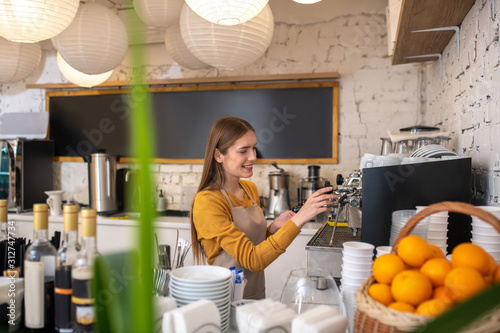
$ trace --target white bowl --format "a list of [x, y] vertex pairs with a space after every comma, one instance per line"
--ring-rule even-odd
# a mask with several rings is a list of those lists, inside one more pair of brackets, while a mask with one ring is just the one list
[[347, 261], [343, 260], [341, 267], [351, 270], [368, 271], [368, 270], [371, 271], [372, 267], [372, 263], [366, 263], [362, 264], [358, 263], [354, 263]]
[[373, 255], [367, 256], [355, 256], [346, 254], [343, 252], [342, 260], [345, 261], [356, 264], [371, 264], [373, 261]]
[[476, 242], [471, 242], [481, 247], [485, 250], [491, 254], [491, 252], [500, 252], [500, 243], [494, 243]]
[[392, 246], [377, 246], [376, 248], [376, 252], [377, 256], [379, 256], [383, 254], [387, 254], [391, 252], [392, 250]]
[[484, 224], [477, 224], [473, 223], [472, 226], [472, 231], [475, 232], [483, 234], [485, 234], [500, 235], [491, 225], [483, 223]]
[[440, 239], [447, 238], [447, 230], [437, 230], [439, 231], [432, 230], [428, 230], [427, 234], [427, 238], [436, 238]]
[[433, 224], [429, 224], [428, 230], [437, 231], [447, 231], [448, 229], [448, 223], [431, 223]]
[[447, 247], [447, 238], [428, 238], [427, 240], [428, 244], [433, 245], [435, 245], [439, 247]]
[[444, 216], [435, 216], [434, 214], [430, 216], [430, 224], [437, 223], [448, 223], [448, 215]]
[[363, 272], [350, 271], [350, 270], [343, 269], [342, 272], [342, 276], [345, 278], [363, 279], [365, 280], [372, 274], [371, 271]]
[[364, 284], [364, 281], [363, 281], [360, 283], [349, 281], [349, 278], [346, 278], [345, 280], [341, 278], [341, 287], [343, 286], [350, 289], [356, 288], [356, 289], [360, 287], [363, 282]]
[[342, 274], [342, 276], [341, 280], [344, 281], [341, 283], [345, 283], [349, 285], [359, 285], [363, 284], [366, 280], [368, 278], [356, 278], [348, 276], [344, 274]]
[[374, 245], [368, 243], [356, 241], [351, 241], [347, 242], [343, 242], [343, 253], [350, 255], [360, 256], [364, 256], [369, 255], [373, 256]]
[[471, 242], [477, 242], [484, 243], [482, 242], [489, 243], [493, 243], [500, 244], [500, 235], [490, 234], [478, 233], [473, 231], [472, 234]]
[[488, 223], [483, 221], [483, 220], [473, 217], [472, 219], [472, 223], [473, 227], [491, 228], [493, 229], [493, 227]]

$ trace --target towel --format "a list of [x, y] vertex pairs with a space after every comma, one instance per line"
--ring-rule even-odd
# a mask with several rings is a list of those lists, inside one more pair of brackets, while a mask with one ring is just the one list
[[346, 330], [348, 325], [348, 321], [347, 317], [340, 315], [339, 310], [335, 307], [325, 305], [321, 305], [305, 312], [300, 315], [293, 320], [291, 326], [291, 333], [344, 333]]
[[291, 322], [297, 315], [292, 309], [288, 308], [285, 304], [268, 299], [264, 299], [259, 301], [237, 307], [236, 310], [236, 315], [238, 330], [241, 333], [249, 333], [280, 332], [290, 332], [291, 328]]
[[203, 299], [187, 305], [165, 313], [163, 316], [162, 331], [164, 333], [198, 333], [219, 331], [221, 328], [221, 321], [220, 314], [215, 302]]

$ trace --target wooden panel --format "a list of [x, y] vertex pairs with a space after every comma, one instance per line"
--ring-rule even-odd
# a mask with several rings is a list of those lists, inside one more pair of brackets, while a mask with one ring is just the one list
[[407, 59], [404, 57], [434, 54], [441, 54], [450, 41], [455, 35], [454, 31], [416, 32], [411, 31], [453, 26], [459, 26], [476, 1], [474, 0], [403, 0], [399, 21], [392, 65], [423, 61], [436, 60], [438, 57], [428, 58], [417, 58]]

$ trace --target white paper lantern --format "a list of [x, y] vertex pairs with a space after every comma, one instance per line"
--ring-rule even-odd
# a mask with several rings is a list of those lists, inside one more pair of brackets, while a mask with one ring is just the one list
[[75, 84], [79, 86], [86, 87], [93, 87], [98, 85], [106, 81], [112, 74], [113, 70], [105, 73], [92, 75], [86, 74], [76, 70], [67, 64], [58, 51], [57, 56], [57, 63], [60, 70], [66, 79]]
[[11, 41], [22, 42], [36, 42], [54, 37], [68, 27], [74, 18], [79, 6], [79, 0], [2, 0], [0, 3], [0, 35]]
[[322, 0], [292, 0], [295, 2], [302, 4], [313, 4], [318, 2]]
[[82, 3], [78, 12], [75, 18], [70, 26], [55, 38], [56, 48], [67, 63], [73, 68], [85, 74], [100, 74], [114, 69], [122, 62], [126, 55], [128, 47], [128, 38], [125, 26], [118, 16], [111, 10], [98, 3]]
[[246, 22], [254, 17], [261, 12], [268, 2], [268, 0], [237, 0], [239, 1], [231, 0], [186, 0], [186, 2], [198, 15], [211, 22], [222, 25], [234, 25]]
[[0, 36], [0, 84], [11, 83], [21, 81], [31, 74], [35, 68], [39, 65], [41, 57], [41, 48], [39, 43], [22, 43], [12, 42]]
[[206, 21], [195, 13], [190, 7], [185, 5], [181, 13], [180, 25], [182, 37], [188, 48], [195, 57], [211, 66], [225, 68], [240, 68], [251, 64], [263, 55], [270, 44], [274, 29], [274, 21], [271, 9], [268, 5], [255, 17], [251, 20], [242, 24], [231, 26], [225, 26], [219, 25]]
[[167, 28], [165, 36], [165, 45], [168, 52], [171, 57], [180, 65], [187, 68], [195, 70], [196, 69], [200, 69], [209, 68], [210, 66], [197, 58], [190, 52], [182, 38], [180, 30], [180, 26], [178, 24]]
[[168, 27], [177, 23], [178, 25], [180, 13], [184, 3], [184, 0], [133, 0], [134, 9], [139, 17], [146, 25], [162, 27]]

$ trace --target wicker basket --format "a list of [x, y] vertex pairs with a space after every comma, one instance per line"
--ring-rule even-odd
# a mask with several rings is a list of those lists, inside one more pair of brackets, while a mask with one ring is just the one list
[[[431, 318], [411, 313], [402, 312], [391, 309], [376, 301], [368, 295], [368, 288], [375, 280], [372, 275], [363, 283], [357, 293], [355, 298], [357, 307], [354, 322], [354, 333], [374, 332], [389, 333], [409, 332], [428, 322]], [[443, 202], [431, 205], [414, 215], [401, 230], [392, 248], [392, 253], [396, 253], [398, 244], [403, 237], [409, 235], [419, 221], [432, 214], [442, 211], [446, 211], [474, 216], [490, 224], [500, 233], [500, 220], [493, 215], [479, 208], [469, 204], [458, 202]], [[473, 333], [478, 333], [499, 332], [500, 326], [500, 307], [487, 315], [480, 320], [472, 324], [466, 332]]]

